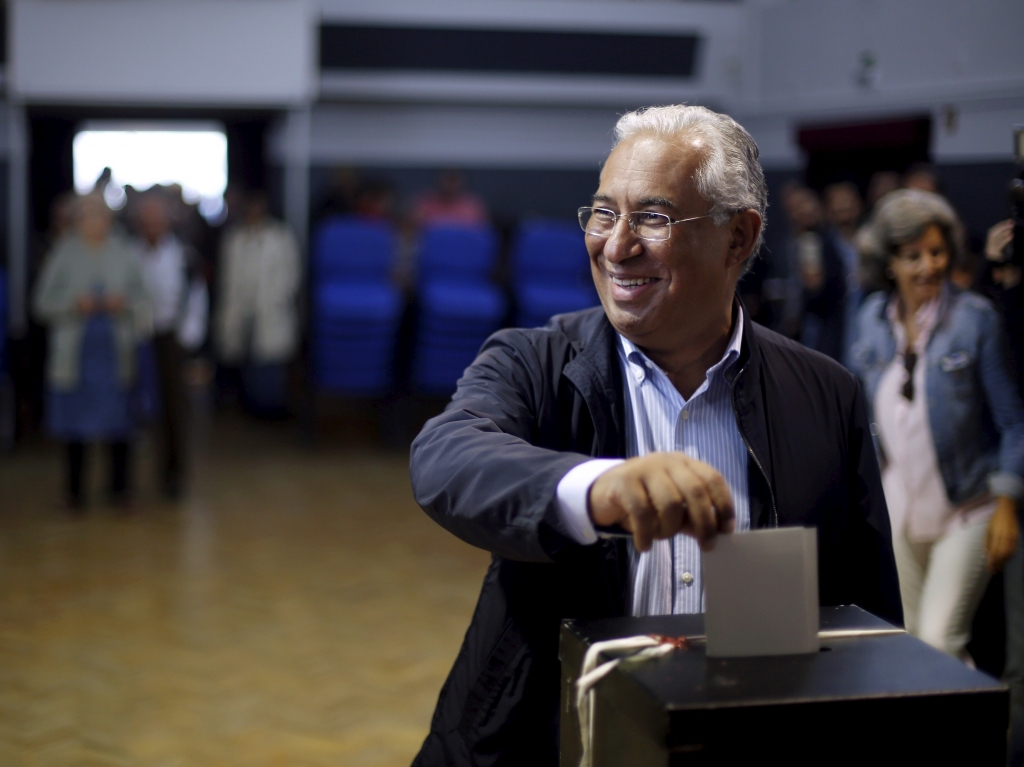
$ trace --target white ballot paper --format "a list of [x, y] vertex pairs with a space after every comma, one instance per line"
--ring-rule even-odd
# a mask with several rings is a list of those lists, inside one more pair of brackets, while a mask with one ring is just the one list
[[702, 570], [705, 588], [707, 657], [769, 656], [818, 652], [819, 619], [816, 530], [812, 528], [792, 527], [750, 531], [717, 537], [713, 550], [702, 554]]

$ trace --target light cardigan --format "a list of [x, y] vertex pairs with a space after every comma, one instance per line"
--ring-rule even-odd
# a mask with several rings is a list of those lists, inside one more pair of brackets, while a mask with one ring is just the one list
[[242, 226], [228, 233], [222, 246], [220, 292], [215, 327], [217, 344], [222, 361], [228, 364], [241, 364], [247, 357], [260, 364], [286, 362], [294, 353], [298, 344], [298, 315], [296, 303], [301, 274], [299, 254], [295, 238], [284, 224], [271, 220], [260, 226]]
[[48, 257], [35, 289], [33, 307], [36, 317], [50, 328], [47, 367], [47, 380], [55, 390], [70, 391], [76, 388], [79, 381], [82, 338], [87, 318], [76, 310], [78, 301], [101, 288], [105, 296], [119, 295], [125, 300], [125, 311], [110, 317], [116, 346], [119, 377], [123, 385], [128, 386], [133, 382], [135, 374], [135, 348], [139, 341], [151, 332], [150, 301], [143, 282], [136, 254], [123, 238], [112, 234], [101, 248], [94, 249], [77, 235], [59, 240]]

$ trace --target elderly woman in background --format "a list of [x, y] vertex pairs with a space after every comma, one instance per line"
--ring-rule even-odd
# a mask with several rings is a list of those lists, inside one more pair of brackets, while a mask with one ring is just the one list
[[129, 467], [129, 442], [132, 430], [129, 396], [135, 373], [135, 349], [149, 325], [149, 303], [135, 253], [124, 240], [111, 234], [112, 213], [98, 193], [76, 199], [74, 232], [57, 243], [39, 278], [34, 298], [34, 310], [42, 323], [49, 325], [47, 422], [52, 434], [67, 443], [67, 501], [72, 510], [84, 507], [82, 480], [87, 441], [102, 441], [110, 446], [111, 470], [109, 491], [112, 504], [126, 506], [130, 500]]
[[909, 632], [951, 655], [965, 658], [972, 620], [992, 571], [999, 570], [1015, 550], [1018, 533], [1017, 509], [1024, 492], [1024, 410], [1007, 367], [999, 317], [987, 299], [950, 284], [949, 270], [962, 245], [962, 227], [948, 202], [934, 193], [908, 189], [890, 193], [881, 201], [871, 224], [870, 249], [890, 283], [890, 289], [867, 298], [858, 317], [858, 339], [852, 354], [873, 409], [906, 625]]

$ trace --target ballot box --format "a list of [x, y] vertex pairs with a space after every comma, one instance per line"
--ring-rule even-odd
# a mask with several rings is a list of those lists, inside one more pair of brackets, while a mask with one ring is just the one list
[[587, 648], [594, 642], [642, 634], [692, 637], [688, 647], [658, 658], [618, 666], [594, 687], [592, 761], [594, 767], [690, 765], [916, 765], [1005, 765], [1009, 706], [1009, 691], [996, 680], [936, 650], [855, 606], [821, 608], [820, 650], [813, 654], [722, 659], [706, 657], [703, 644], [703, 615], [688, 615], [563, 622], [560, 641], [562, 680], [560, 731], [561, 767], [578, 767], [582, 749], [575, 700], [575, 683]]

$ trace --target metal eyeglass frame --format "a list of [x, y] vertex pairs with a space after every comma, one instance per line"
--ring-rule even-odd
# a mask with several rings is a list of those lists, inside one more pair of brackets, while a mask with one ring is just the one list
[[[620, 214], [616, 214], [610, 209], [591, 206], [583, 206], [578, 209], [578, 220], [583, 231], [588, 235], [605, 238], [610, 237], [619, 219], [625, 219], [631, 232], [640, 239], [657, 242], [669, 240], [671, 236], [671, 227], [676, 224], [684, 223], [711, 217], [710, 214], [674, 220], [670, 219], [669, 215], [650, 211], [636, 211]], [[666, 229], [666, 236], [661, 238], [643, 237], [636, 232], [636, 223], [633, 217], [638, 214], [647, 214], [666, 218], [668, 222], [658, 228]], [[605, 233], [588, 231], [583, 220], [584, 211], [589, 211], [591, 215], [598, 210], [608, 212], [613, 218], [610, 229]]]

